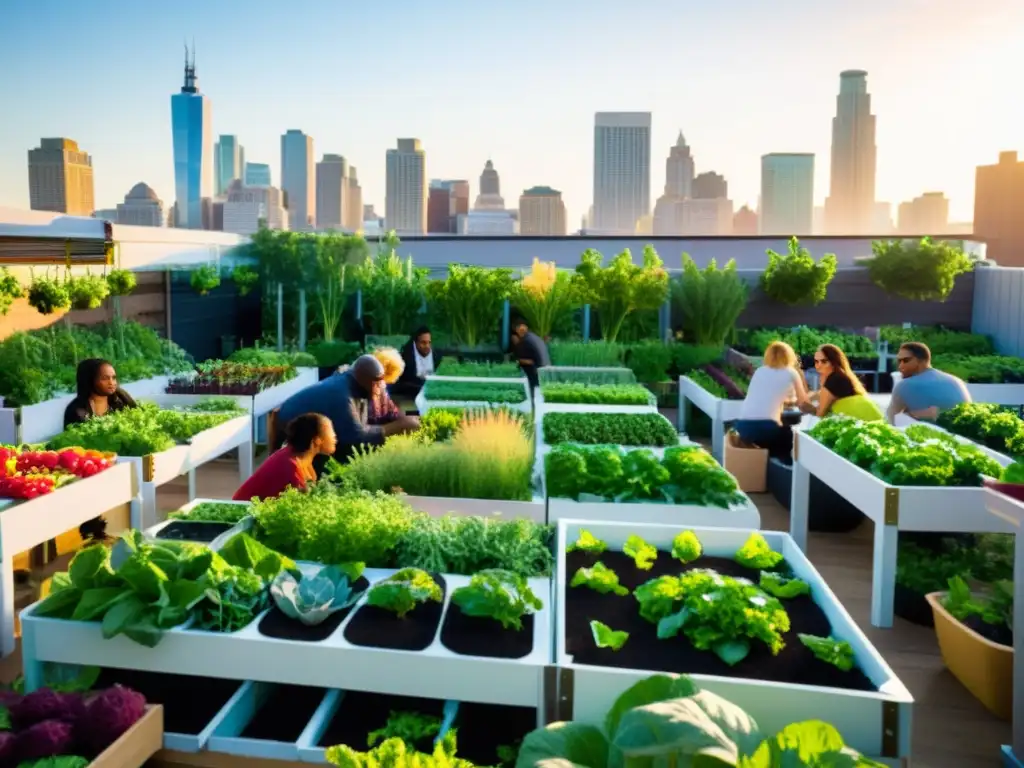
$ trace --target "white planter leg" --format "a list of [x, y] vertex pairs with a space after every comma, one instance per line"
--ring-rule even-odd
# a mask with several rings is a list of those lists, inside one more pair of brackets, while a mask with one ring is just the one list
[[0, 561], [0, 610], [0, 632], [2, 632], [2, 655], [6, 657], [13, 653], [16, 647], [15, 628], [15, 592], [13, 562], [13, 558], [8, 558]]
[[811, 475], [808, 469], [800, 463], [798, 459], [793, 462], [791, 477], [790, 534], [796, 544], [803, 552], [807, 553], [807, 546], [809, 519], [809, 496]]
[[875, 522], [871, 610], [871, 622], [873, 626], [881, 628], [892, 628], [894, 613], [894, 597], [898, 544], [898, 527], [894, 525], [887, 525], [882, 522]]
[[678, 431], [681, 433], [686, 433], [687, 429], [688, 413], [691, 406], [690, 402], [683, 392], [680, 386], [677, 416]]
[[250, 478], [253, 472], [253, 455], [254, 445], [251, 440], [240, 445], [238, 449], [239, 476], [240, 484], [243, 483]]
[[720, 415], [717, 408], [716, 413], [712, 420], [712, 455], [720, 464], [724, 464], [724, 452], [725, 424]]
[[157, 512], [156, 485], [151, 482], [142, 482], [140, 492], [142, 501], [141, 506], [142, 528], [145, 529], [151, 527], [157, 523]]
[[188, 480], [188, 501], [192, 501], [197, 497], [196, 480], [196, 469], [192, 468], [187, 472]]

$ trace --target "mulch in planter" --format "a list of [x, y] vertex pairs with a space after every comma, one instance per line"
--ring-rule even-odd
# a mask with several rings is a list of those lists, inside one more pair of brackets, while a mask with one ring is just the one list
[[[333, 634], [353, 610], [354, 606], [338, 611], [330, 616], [318, 625], [308, 626], [299, 621], [292, 619], [282, 612], [272, 601], [271, 610], [263, 617], [258, 626], [258, 631], [263, 635], [271, 638], [304, 642], [322, 642]], [[365, 591], [369, 586], [369, 581], [364, 577], [360, 577], [352, 587], [357, 591]]]
[[217, 522], [209, 522], [176, 520], [159, 530], [156, 534], [156, 539], [205, 543], [212, 542], [216, 537], [232, 528], [233, 524]]
[[[429, 601], [416, 607], [401, 619], [394, 613], [385, 609], [365, 604], [361, 605], [344, 631], [344, 638], [355, 646], [382, 648], [391, 650], [422, 651], [431, 645], [437, 633], [443, 611], [443, 598], [441, 603]], [[430, 575], [446, 595], [446, 584], [439, 574]]]
[[453, 652], [461, 655], [510, 659], [518, 659], [528, 656], [533, 649], [534, 629], [534, 615], [526, 615], [522, 617], [522, 628], [518, 630], [504, 628], [501, 623], [493, 619], [467, 616], [455, 605], [451, 604], [447, 613], [441, 631], [441, 641], [444, 646]]
[[[318, 746], [327, 747], [344, 744], [360, 752], [369, 749], [367, 738], [369, 733], [385, 726], [391, 712], [414, 712], [442, 719], [444, 701], [355, 691], [345, 691], [342, 695], [338, 708], [318, 742]], [[415, 749], [430, 754], [433, 750], [433, 736], [415, 743]], [[461, 757], [461, 747], [458, 752]]]
[[96, 689], [101, 689], [116, 684], [123, 685], [142, 694], [149, 703], [164, 705], [164, 732], [191, 735], [198, 735], [242, 685], [243, 681], [110, 668], [102, 670]]
[[241, 738], [290, 743], [296, 742], [324, 698], [325, 690], [320, 688], [294, 685], [279, 685], [274, 687], [240, 735]]
[[455, 723], [457, 730], [457, 756], [476, 765], [496, 766], [501, 764], [497, 751], [500, 746], [514, 747], [517, 752], [523, 738], [537, 727], [537, 712], [536, 708], [474, 703], [460, 703], [459, 713]]
[[[586, 587], [566, 588], [566, 648], [577, 664], [676, 673], [703, 674], [870, 691], [877, 690], [859, 668], [845, 672], [817, 659], [797, 638], [798, 633], [827, 637], [831, 634], [830, 621], [809, 595], [781, 601], [790, 618], [791, 630], [783, 635], [786, 646], [774, 657], [765, 644], [753, 639], [749, 655], [735, 666], [729, 666], [711, 651], [697, 650], [683, 634], [668, 640], [658, 640], [655, 625], [640, 617], [638, 601], [632, 596], [602, 595]], [[760, 571], [748, 569], [727, 558], [704, 557], [685, 565], [661, 550], [652, 570], [637, 570], [632, 559], [620, 552], [605, 552], [597, 557], [579, 551], [566, 555], [566, 572], [570, 580], [578, 568], [591, 565], [598, 559], [618, 574], [621, 584], [630, 590], [660, 575], [676, 575], [695, 568], [712, 569], [724, 575], [747, 578], [757, 584]], [[630, 632], [629, 638], [619, 651], [596, 647], [589, 624], [591, 620], [601, 621], [613, 630]]]

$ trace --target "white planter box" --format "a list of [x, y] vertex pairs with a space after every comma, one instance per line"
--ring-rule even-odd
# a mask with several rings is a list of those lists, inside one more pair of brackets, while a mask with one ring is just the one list
[[[206, 749], [211, 737], [225, 719], [235, 707], [244, 690], [244, 685], [240, 685], [238, 689], [218, 711], [205, 727], [197, 734], [186, 734], [164, 731], [163, 744], [164, 749], [188, 753], [197, 753]], [[124, 665], [109, 665], [113, 666], [120, 666], [124, 669]]]
[[230, 400], [239, 408], [248, 413], [252, 413], [253, 398], [249, 396], [229, 395], [185, 394], [171, 394], [163, 393], [144, 398], [145, 402], [154, 403], [162, 409], [185, 409], [190, 408], [209, 400]]
[[318, 383], [319, 379], [318, 369], [309, 367], [299, 367], [297, 376], [290, 380], [259, 392], [253, 397], [251, 406], [254, 416], [258, 418], [265, 415], [281, 405], [292, 396], [302, 390]]
[[[42, 685], [42, 662], [55, 661], [209, 677], [378, 692], [384, 694], [544, 708], [545, 695], [545, 667], [551, 664], [551, 630], [550, 579], [529, 579], [530, 586], [546, 605], [534, 615], [534, 642], [531, 654], [519, 660], [461, 656], [446, 649], [439, 640], [444, 613], [432, 644], [426, 650], [415, 652], [358, 647], [344, 640], [344, 629], [360, 609], [358, 604], [332, 635], [322, 642], [300, 642], [265, 637], [258, 632], [259, 617], [244, 629], [230, 634], [179, 628], [168, 631], [156, 648], [148, 649], [123, 637], [103, 640], [99, 623], [71, 621], [33, 616], [35, 605], [22, 612], [22, 654], [27, 692]], [[453, 590], [469, 583], [469, 576], [446, 575], [446, 613]], [[394, 570], [368, 569], [363, 575], [372, 583], [391, 574]], [[320, 565], [302, 564], [304, 572], [316, 572]]]
[[[559, 443], [549, 444], [545, 442], [543, 426], [545, 413], [539, 411], [535, 420], [535, 441], [539, 458], [551, 451]], [[666, 448], [684, 444], [693, 443], [684, 435], [676, 433], [676, 442], [669, 446], [619, 446], [624, 450], [634, 450], [645, 448], [653, 451], [659, 457], [663, 455]], [[585, 412], [592, 413], [657, 413], [656, 409], [642, 411], [603, 411], [591, 410]], [[663, 416], [661, 418], [671, 427], [671, 422]]]
[[[697, 674], [691, 676], [698, 685], [729, 700], [747, 711], [767, 733], [774, 733], [790, 723], [817, 718], [836, 726], [848, 745], [870, 756], [898, 759], [909, 756], [913, 698], [859, 628], [790, 536], [779, 532], [762, 531], [764, 537], [774, 550], [782, 553], [797, 577], [809, 583], [815, 600], [830, 621], [834, 636], [851, 643], [860, 667], [879, 691], [871, 692]], [[569, 710], [559, 717], [601, 725], [614, 700], [630, 686], [654, 673], [649, 671], [617, 669], [575, 663], [565, 648], [565, 603], [567, 586], [572, 575], [566, 572], [565, 548], [585, 529], [608, 543], [610, 549], [620, 550], [631, 533], [664, 551], [670, 550], [673, 538], [681, 531], [678, 526], [586, 522], [581, 520], [560, 520], [558, 527], [558, 561], [556, 605], [555, 664], [561, 668], [560, 696]], [[750, 535], [751, 530], [709, 528], [693, 530], [707, 555], [731, 557]], [[571, 700], [565, 701], [566, 676], [571, 674]]]
[[650, 401], [643, 405], [621, 405], [586, 403], [548, 403], [543, 399], [543, 384], [534, 392], [534, 405], [539, 420], [544, 413], [569, 412], [596, 413], [646, 413], [658, 411], [656, 398], [653, 393], [649, 393]]
[[[169, 539], [161, 539], [158, 534], [164, 529], [176, 523], [187, 523], [197, 525], [209, 524], [214, 525], [218, 524], [205, 521], [188, 521], [174, 518], [165, 520], [143, 531], [143, 536], [149, 539], [160, 541], [174, 541]], [[193, 542], [207, 545], [213, 549], [219, 549], [228, 540], [237, 534], [248, 530], [251, 526], [243, 525], [241, 521], [222, 532], [208, 542]]]
[[[135, 496], [136, 483], [133, 468], [129, 463], [120, 462], [93, 477], [81, 479], [34, 499], [20, 501], [0, 500], [0, 566], [2, 573], [0, 584], [0, 646], [5, 657], [15, 650], [15, 593], [13, 573], [13, 562], [16, 555], [51, 540], [68, 531], [121, 505], [131, 502]], [[132, 526], [138, 526], [138, 520], [133, 517]]]
[[580, 501], [562, 498], [548, 498], [548, 523], [554, 523], [563, 519], [576, 520], [589, 520], [612, 523], [631, 524], [635, 523], [669, 525], [680, 527], [692, 527], [696, 526], [711, 527], [760, 529], [761, 520], [757, 507], [745, 496], [745, 504], [727, 509], [707, 506], [631, 502], [627, 503]]
[[[32, 405], [10, 408], [0, 408], [0, 444], [28, 444], [44, 442], [63, 431], [64, 427], [63, 421], [66, 408], [74, 398], [75, 394], [68, 394]], [[123, 389], [135, 399], [147, 399], [164, 393], [170, 379], [165, 375], [123, 384]]]
[[687, 403], [690, 403], [708, 416], [712, 422], [712, 454], [717, 461], [722, 462], [724, 453], [724, 439], [728, 423], [739, 419], [744, 400], [729, 400], [716, 397], [688, 377], [682, 375], [679, 379], [678, 428], [680, 432], [686, 432], [686, 423]]
[[532, 405], [529, 384], [525, 377], [509, 378], [452, 377], [428, 377], [428, 379], [436, 379], [445, 381], [462, 382], [504, 384], [521, 386], [526, 397], [521, 403], [496, 403], [472, 401], [427, 400], [426, 395], [426, 382], [415, 398], [415, 404], [420, 414], [426, 414], [430, 408], [507, 408], [528, 414], [532, 413]]
[[[1024, 405], [1024, 384], [1018, 383], [967, 383], [966, 385], [973, 401], [979, 403], [999, 405], [1019, 406]], [[902, 378], [902, 374], [894, 371], [891, 376], [894, 387]]]
[[979, 487], [924, 487], [892, 486], [843, 458], [804, 432], [795, 432], [794, 437], [790, 532], [796, 544], [806, 551], [807, 541], [810, 476], [815, 475], [875, 523], [872, 585], [871, 622], [875, 627], [892, 627], [896, 568], [899, 531], [977, 533], [1012, 533], [1012, 526], [986, 512], [984, 490]]
[[527, 501], [492, 500], [406, 495], [405, 500], [417, 511], [425, 513], [433, 517], [442, 517], [448, 514], [459, 516], [497, 517], [507, 520], [518, 518], [524, 518], [540, 523], [545, 523], [545, 506], [542, 499]]
[[[576, 366], [546, 366], [538, 370], [539, 384], [567, 380], [563, 378], [559, 378], [559, 374], [566, 374], [574, 377], [572, 380], [587, 383], [584, 379], [576, 378], [575, 375], [584, 375], [588, 377], [590, 383], [637, 383], [636, 377], [631, 369], [624, 367], [598, 367]], [[602, 374], [610, 374], [617, 377], [622, 377], [622, 381], [614, 382], [606, 382], [601, 378]]]

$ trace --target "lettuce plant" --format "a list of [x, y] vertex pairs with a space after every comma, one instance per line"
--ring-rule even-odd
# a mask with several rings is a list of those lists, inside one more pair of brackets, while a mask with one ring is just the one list
[[609, 568], [601, 562], [597, 562], [590, 568], [582, 567], [577, 570], [570, 583], [570, 588], [585, 586], [601, 594], [611, 593], [620, 596], [629, 595], [629, 590], [620, 584], [618, 576], [613, 569]]
[[702, 546], [696, 535], [691, 531], [683, 531], [674, 538], [671, 553], [672, 557], [679, 560], [685, 564], [697, 560], [702, 554]]
[[855, 655], [852, 647], [849, 642], [830, 637], [821, 637], [807, 634], [799, 633], [798, 638], [802, 644], [810, 650], [816, 658], [845, 672], [851, 671], [855, 665]]
[[575, 542], [571, 544], [566, 548], [566, 552], [580, 551], [592, 554], [599, 554], [603, 552], [607, 549], [607, 543], [597, 538], [587, 530], [581, 530]]
[[803, 595], [811, 595], [811, 587], [807, 582], [797, 578], [791, 578], [776, 572], [762, 571], [759, 580], [759, 588], [780, 599], [791, 599]]
[[526, 578], [507, 570], [497, 569], [489, 569], [480, 572], [471, 577], [469, 585], [457, 588], [452, 594], [451, 600], [466, 616], [489, 618], [499, 621], [505, 629], [522, 630], [522, 617], [542, 608], [543, 603], [530, 588]]
[[345, 568], [341, 566], [328, 566], [321, 569], [315, 576], [298, 579], [287, 571], [282, 571], [271, 584], [270, 592], [276, 606], [291, 619], [300, 621], [307, 626], [319, 625], [333, 614], [352, 606], [362, 597], [364, 591], [357, 591], [352, 588], [352, 582], [359, 578], [362, 570], [361, 563], [355, 568]]
[[441, 728], [442, 722], [440, 718], [415, 712], [391, 711], [384, 727], [371, 731], [367, 737], [367, 746], [372, 747], [389, 739], [400, 739], [409, 744], [414, 744], [425, 738], [437, 735]]
[[600, 648], [609, 648], [615, 651], [620, 650], [629, 638], [629, 632], [618, 630], [613, 630], [605, 624], [596, 620], [591, 620], [590, 626], [595, 645]]
[[443, 590], [427, 572], [416, 568], [404, 568], [372, 586], [367, 594], [367, 604], [393, 612], [401, 619], [417, 607], [430, 601], [439, 603], [443, 601]]
[[628, 537], [623, 547], [623, 553], [632, 558], [637, 568], [641, 570], [651, 570], [658, 555], [657, 549], [645, 541], [639, 536], [634, 534]]
[[773, 551], [768, 543], [760, 533], [753, 532], [746, 541], [735, 554], [734, 558], [737, 563], [751, 569], [770, 569], [775, 567], [785, 558], [782, 554]]

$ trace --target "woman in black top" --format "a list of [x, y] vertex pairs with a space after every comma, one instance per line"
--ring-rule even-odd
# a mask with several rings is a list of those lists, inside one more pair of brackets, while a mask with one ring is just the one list
[[884, 417], [878, 406], [867, 394], [863, 385], [853, 372], [845, 354], [840, 348], [831, 344], [824, 344], [815, 352], [814, 365], [820, 379], [820, 389], [811, 399], [816, 402], [816, 415], [821, 418], [831, 414], [840, 414], [853, 417], [863, 421], [877, 421]]
[[76, 396], [67, 407], [64, 417], [64, 428], [113, 412], [136, 407], [136, 403], [130, 395], [119, 387], [115, 370], [110, 362], [102, 359], [86, 359], [79, 363], [76, 373]]

